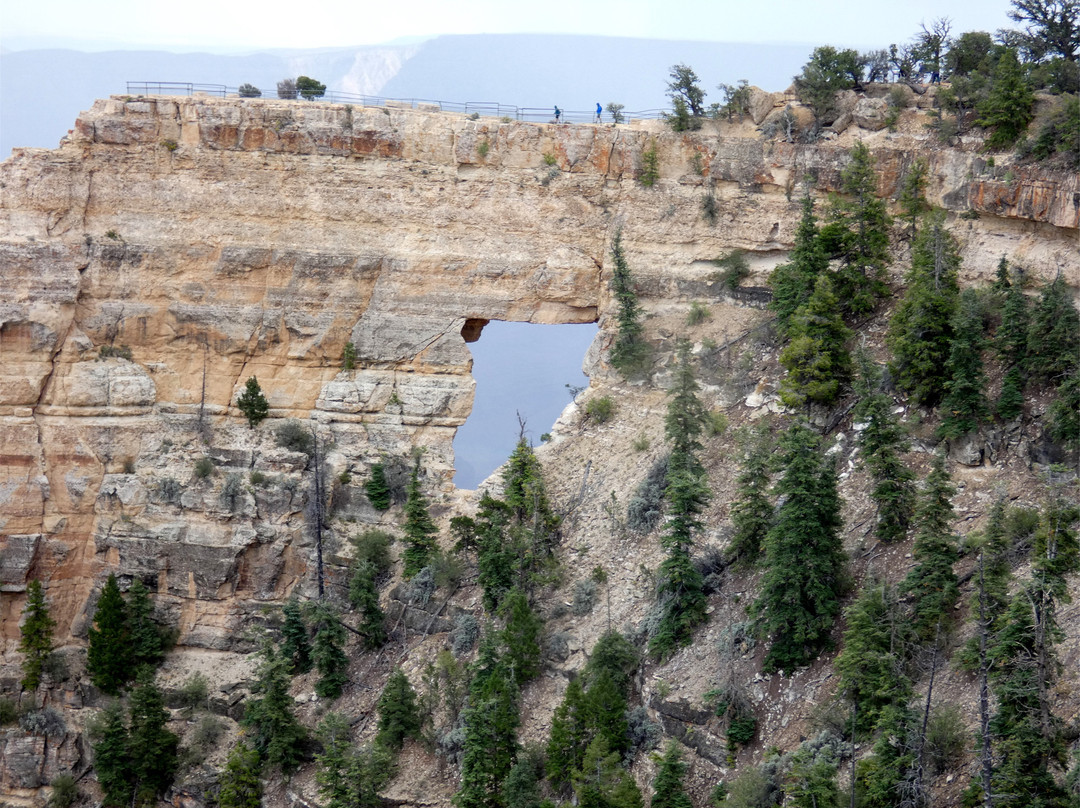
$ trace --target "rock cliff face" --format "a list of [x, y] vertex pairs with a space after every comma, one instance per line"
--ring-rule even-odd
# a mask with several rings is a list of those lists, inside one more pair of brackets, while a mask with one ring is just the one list
[[[451, 493], [452, 437], [469, 413], [473, 391], [468, 343], [490, 319], [558, 323], [601, 321], [601, 335], [586, 364], [595, 384], [604, 378], [610, 236], [619, 227], [644, 292], [660, 304], [704, 283], [714, 258], [735, 247], [749, 252], [758, 285], [791, 245], [803, 177], [813, 176], [816, 194], [835, 190], [852, 140], [861, 136], [875, 152], [883, 195], [895, 199], [901, 179], [917, 155], [929, 160], [930, 201], [966, 218], [960, 229], [969, 273], [986, 273], [1004, 253], [1044, 278], [1075, 264], [1080, 178], [1024, 166], [990, 168], [977, 151], [936, 147], [923, 135], [851, 129], [809, 147], [764, 139], [747, 122], [678, 135], [654, 123], [620, 127], [535, 125], [420, 110], [254, 100], [116, 97], [94, 103], [58, 151], [19, 150], [0, 167], [0, 353], [0, 580], [4, 593], [1, 634], [12, 651], [26, 579], [44, 577], [61, 633], [82, 634], [105, 569], [157, 581], [159, 594], [180, 623], [182, 644], [229, 648], [255, 604], [309, 584], [312, 555], [304, 456], [276, 447], [267, 426], [249, 431], [234, 403], [247, 378], [256, 375], [271, 404], [271, 420], [292, 417], [315, 423], [345, 513], [373, 522], [353, 483], [380, 456], [402, 457], [420, 446], [431, 489]], [[637, 183], [643, 151], [656, 148], [661, 176], [651, 189]], [[219, 473], [202, 480], [191, 469], [205, 453]], [[356, 345], [357, 368], [340, 370], [345, 343]], [[717, 201], [715, 222], [700, 216], [705, 195]], [[277, 486], [249, 484], [250, 472], [276, 477]], [[756, 99], [761, 118], [783, 98]]]

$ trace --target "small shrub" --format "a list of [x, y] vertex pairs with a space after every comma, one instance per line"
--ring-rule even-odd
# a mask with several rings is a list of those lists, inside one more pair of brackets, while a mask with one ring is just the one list
[[225, 726], [223, 721], [216, 715], [204, 715], [190, 734], [190, 746], [199, 750], [205, 754], [213, 748], [224, 732]]
[[643, 434], [641, 434], [633, 440], [632, 445], [633, 450], [637, 452], [647, 451], [650, 446], [650, 442], [647, 436]]
[[610, 420], [614, 414], [616, 408], [613, 400], [608, 396], [603, 396], [590, 399], [586, 405], [585, 412], [586, 417], [591, 421], [597, 424], [603, 424]]
[[176, 151], [178, 148], [178, 144], [176, 140], [170, 139], [163, 139], [160, 144], [169, 151], [172, 152]]
[[663, 499], [666, 485], [667, 457], [665, 456], [656, 461], [629, 501], [627, 511], [627, 524], [630, 529], [638, 533], [648, 533], [655, 529], [660, 522], [663, 512]]
[[627, 710], [626, 715], [628, 734], [632, 749], [636, 751], [649, 751], [658, 747], [663, 734], [660, 725], [650, 719], [646, 708], [642, 706], [637, 706]]
[[122, 237], [120, 235], [115, 229], [110, 229], [105, 232], [105, 237], [111, 240], [116, 241], [122, 241]]
[[576, 582], [573, 588], [572, 613], [576, 616], [581, 617], [591, 613], [595, 605], [597, 597], [597, 583], [590, 579], [584, 579]]
[[55, 776], [50, 783], [52, 791], [47, 804], [49, 808], [69, 808], [78, 800], [80, 793], [75, 779], [71, 773], [62, 773]]
[[183, 682], [179, 691], [179, 699], [182, 706], [192, 715], [196, 709], [206, 705], [209, 693], [208, 682], [205, 676], [198, 671]]
[[465, 572], [464, 564], [458, 554], [444, 551], [440, 548], [436, 548], [429, 561], [436, 586], [441, 589], [456, 589], [463, 577]]
[[927, 727], [926, 746], [933, 770], [938, 774], [955, 768], [963, 759], [968, 739], [968, 733], [965, 727], [962, 713], [958, 706], [951, 704], [946, 704], [933, 710]]
[[706, 305], [698, 301], [692, 301], [690, 309], [687, 315], [686, 322], [688, 326], [695, 326], [700, 324], [711, 318], [711, 313]]
[[255, 470], [254, 470], [249, 473], [249, 481], [252, 486], [261, 487], [265, 486], [268, 482], [269, 478], [265, 473]]
[[219, 500], [226, 509], [231, 512], [235, 512], [244, 493], [243, 477], [238, 473], [231, 473], [227, 475], [219, 495]]
[[714, 410], [707, 413], [706, 428], [707, 433], [711, 436], [718, 436], [722, 435], [726, 432], [728, 425], [728, 420], [726, 415], [722, 412], [718, 410]]
[[557, 158], [553, 153], [545, 152], [543, 155], [543, 161], [546, 166], [557, 166]]
[[559, 631], [549, 634], [544, 641], [544, 658], [553, 660], [564, 661], [569, 657], [569, 641], [571, 637], [570, 633], [563, 631]]
[[170, 477], [165, 477], [158, 481], [156, 488], [157, 497], [164, 503], [175, 505], [179, 505], [181, 501], [182, 491], [182, 486], [178, 481]]
[[551, 433], [543, 433], [540, 437], [541, 442], [546, 443], [552, 441], [553, 437]]
[[196, 461], [194, 468], [194, 474], [197, 479], [203, 480], [209, 478], [215, 471], [215, 467], [211, 458], [205, 455]]
[[342, 471], [338, 475], [337, 480], [339, 484], [343, 486], [348, 485], [352, 482], [352, 477], [350, 472], [347, 469]]
[[15, 700], [8, 698], [0, 698], [0, 726], [6, 726], [15, 723], [18, 719], [18, 711]]
[[719, 216], [719, 207], [714, 195], [711, 192], [704, 195], [701, 200], [701, 206], [703, 218], [710, 224], [715, 225]]
[[135, 461], [131, 458], [126, 458], [123, 463], [123, 473], [129, 475], [134, 474], [136, 470], [135, 467]]
[[67, 680], [70, 676], [70, 670], [64, 655], [54, 651], [45, 658], [42, 669], [42, 673], [53, 683], [59, 683]]
[[403, 601], [409, 604], [419, 606], [426, 606], [437, 588], [432, 567], [425, 567], [411, 579], [402, 585], [400, 595]]
[[290, 451], [304, 453], [310, 457], [314, 452], [314, 437], [312, 431], [295, 419], [289, 419], [278, 426], [275, 432], [275, 440], [277, 445]]
[[377, 579], [385, 574], [390, 568], [392, 561], [390, 554], [390, 547], [394, 540], [393, 536], [384, 530], [376, 529], [368, 529], [352, 537], [350, 541], [354, 549], [353, 564], [365, 563], [370, 564], [375, 571]]
[[710, 279], [718, 282], [726, 289], [735, 290], [750, 273], [750, 266], [744, 252], [736, 249], [725, 256], [713, 260], [713, 264], [718, 267], [718, 271], [710, 276]]
[[453, 628], [450, 633], [451, 650], [454, 656], [459, 658], [471, 652], [480, 634], [480, 623], [472, 614], [459, 614], [455, 619]]
[[104, 345], [99, 348], [99, 358], [117, 358], [124, 359], [128, 361], [133, 361], [133, 355], [129, 346], [125, 345], [118, 346]]
[[477, 149], [478, 154], [481, 159], [485, 159], [490, 151], [490, 145], [489, 140], [485, 139], [478, 144]]
[[612, 117], [612, 122], [615, 124], [621, 124], [625, 122], [625, 117], [623, 113], [625, 106], [624, 104], [613, 102], [609, 102], [605, 109]]
[[19, 718], [20, 727], [27, 733], [52, 737], [63, 736], [66, 732], [66, 725], [60, 713], [51, 707], [46, 707], [40, 710], [34, 710], [23, 713]]
[[256, 98], [261, 97], [262, 94], [260, 89], [249, 83], [242, 83], [238, 89], [238, 95], [242, 98]]
[[290, 100], [295, 100], [297, 97], [297, 86], [295, 81], [291, 78], [287, 78], [277, 82], [277, 94], [279, 99]]

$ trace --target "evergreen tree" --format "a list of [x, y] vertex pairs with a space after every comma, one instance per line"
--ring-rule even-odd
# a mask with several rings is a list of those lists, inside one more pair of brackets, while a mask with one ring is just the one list
[[386, 804], [379, 793], [396, 775], [396, 764], [392, 752], [377, 744], [373, 744], [361, 748], [352, 754], [350, 758], [346, 778], [351, 790], [347, 802], [348, 808], [381, 808]]
[[923, 490], [920, 493], [915, 516], [915, 539], [913, 549], [915, 566], [908, 574], [901, 585], [901, 591], [913, 600], [912, 630], [922, 642], [934, 641], [939, 624], [946, 629], [953, 614], [953, 608], [959, 595], [957, 578], [952, 567], [957, 558], [956, 540], [951, 526], [954, 516], [951, 500], [955, 493], [946, 465], [944, 453], [938, 452], [935, 456]]
[[315, 757], [318, 768], [315, 775], [320, 795], [326, 801], [323, 808], [348, 808], [351, 804], [349, 798], [351, 789], [348, 781], [347, 772], [351, 750], [349, 725], [347, 720], [341, 713], [329, 712], [320, 722], [316, 734], [322, 746], [322, 752]]
[[132, 690], [130, 708], [130, 726], [128, 738], [128, 753], [134, 785], [135, 805], [154, 806], [158, 799], [170, 786], [178, 765], [177, 752], [179, 741], [176, 735], [165, 728], [170, 713], [164, 708], [164, 698], [154, 679], [154, 670], [148, 665], [142, 665], [138, 670], [135, 686]]
[[372, 507], [379, 511], [388, 510], [391, 504], [391, 490], [386, 476], [385, 463], [381, 461], [374, 464], [371, 468], [371, 475], [364, 485], [366, 495]]
[[838, 764], [831, 749], [827, 746], [815, 750], [804, 745], [792, 757], [785, 781], [785, 804], [798, 808], [840, 808], [840, 794], [836, 779]]
[[580, 678], [574, 678], [569, 682], [562, 701], [554, 712], [550, 737], [546, 750], [546, 771], [548, 778], [557, 791], [570, 785], [573, 773], [582, 768], [585, 752], [591, 739], [584, 692]]
[[1028, 367], [1032, 374], [1042, 381], [1058, 384], [1071, 373], [1075, 373], [1080, 359], [1080, 314], [1070, 300], [1063, 275], [1059, 274], [1054, 281], [1042, 289], [1033, 311], [1028, 341]]
[[887, 708], [906, 705], [912, 696], [911, 684], [903, 669], [904, 646], [906, 639], [906, 626], [894, 593], [885, 583], [874, 583], [863, 588], [855, 601], [846, 611], [847, 625], [843, 640], [843, 649], [836, 659], [836, 668], [840, 676], [839, 690], [855, 705], [858, 728], [868, 732], [874, 732]]
[[827, 273], [819, 276], [810, 299], [793, 314], [788, 330], [790, 342], [780, 353], [779, 360], [788, 372], [781, 383], [780, 396], [786, 406], [796, 408], [808, 403], [827, 405], [835, 403], [843, 386], [851, 377], [851, 359], [845, 344], [851, 336], [840, 315], [840, 305], [834, 292], [832, 279]]
[[378, 732], [376, 743], [392, 750], [400, 751], [406, 738], [420, 738], [421, 720], [414, 690], [408, 678], [398, 667], [390, 675], [378, 702]]
[[496, 610], [507, 592], [514, 587], [520, 560], [515, 545], [507, 536], [513, 517], [511, 507], [504, 502], [496, 499], [485, 492], [481, 497], [475, 525], [475, 533], [478, 551], [478, 582], [483, 590], [484, 607], [492, 613]]
[[920, 157], [914, 161], [904, 178], [898, 200], [902, 213], [902, 219], [905, 225], [908, 238], [913, 238], [917, 232], [917, 225], [920, 217], [929, 210], [929, 205], [926, 200], [925, 193], [927, 182], [928, 164], [925, 158]]
[[1022, 412], [1026, 379], [1027, 346], [1029, 325], [1029, 305], [1018, 276], [1016, 283], [1009, 283], [1006, 275], [1002, 292], [1003, 297], [1002, 320], [996, 333], [994, 343], [1005, 370], [1002, 389], [996, 405], [997, 415], [1007, 420], [1016, 419]]
[[933, 215], [923, 230], [918, 233], [912, 245], [911, 268], [907, 275], [907, 287], [890, 323], [886, 341], [893, 355], [890, 368], [898, 386], [908, 392], [914, 404], [936, 405], [944, 391], [946, 376], [945, 368], [953, 338], [952, 322], [958, 299], [958, 273], [960, 260], [955, 240], [945, 229], [942, 215]]
[[829, 633], [840, 609], [839, 600], [846, 586], [846, 557], [842, 548], [840, 506], [834, 463], [819, 453], [819, 437], [803, 422], [799, 421], [790, 427], [779, 443], [779, 462], [784, 471], [773, 492], [782, 500], [775, 523], [766, 539], [765, 572], [755, 610], [761, 618], [763, 630], [773, 638], [763, 665], [766, 671], [789, 670], [808, 663], [829, 646]]
[[128, 634], [130, 645], [131, 664], [137, 669], [140, 665], [149, 665], [155, 667], [164, 660], [164, 649], [161, 631], [153, 616], [154, 610], [147, 587], [136, 577], [128, 589], [127, 606]]
[[408, 492], [408, 497], [404, 510], [406, 519], [404, 528], [406, 547], [402, 556], [404, 561], [403, 578], [408, 580], [418, 573], [429, 563], [431, 554], [436, 546], [435, 537], [439, 531], [429, 514], [427, 501], [421, 491], [419, 480], [419, 458], [417, 458], [412, 471]]
[[510, 591], [500, 606], [500, 611], [505, 621], [505, 626], [501, 635], [506, 650], [505, 659], [512, 669], [515, 680], [519, 687], [539, 675], [541, 668], [541, 655], [540, 640], [543, 628], [543, 621], [532, 610], [525, 595], [518, 588]]
[[309, 639], [308, 628], [302, 616], [299, 602], [294, 595], [283, 606], [284, 623], [282, 629], [281, 656], [289, 665], [291, 675], [297, 675], [305, 673], [312, 669], [311, 645]]
[[639, 305], [632, 275], [622, 247], [621, 229], [617, 229], [613, 237], [611, 248], [614, 267], [609, 288], [618, 305], [617, 332], [610, 354], [611, 364], [626, 378], [644, 370], [648, 359], [649, 347], [644, 338]]
[[249, 423], [250, 428], [254, 429], [259, 423], [267, 417], [269, 410], [269, 404], [255, 376], [251, 376], [245, 383], [245, 391], [237, 398], [237, 406]]
[[918, 733], [917, 716], [906, 704], [893, 704], [884, 708], [877, 723], [880, 733], [873, 747], [873, 754], [858, 761], [856, 778], [860, 807], [865, 808], [896, 808], [900, 805], [918, 806], [922, 803], [905, 787], [911, 778], [916, 765], [915, 749], [917, 744], [914, 737]]
[[542, 751], [534, 746], [523, 751], [509, 773], [503, 785], [503, 793], [507, 808], [541, 808], [541, 782], [543, 778], [543, 762]]
[[595, 676], [588, 688], [585, 699], [585, 718], [593, 736], [605, 738], [606, 747], [609, 751], [624, 754], [629, 751], [628, 723], [626, 718], [627, 702], [624, 694], [611, 675], [605, 671]]
[[501, 786], [517, 758], [517, 729], [520, 722], [518, 708], [519, 691], [509, 666], [499, 653], [497, 632], [488, 631], [484, 635], [469, 692], [469, 705], [465, 712], [465, 738], [461, 771], [461, 786], [454, 799], [458, 808], [504, 808]]
[[736, 493], [730, 509], [731, 518], [734, 530], [727, 552], [729, 562], [745, 566], [755, 566], [761, 559], [765, 538], [773, 523], [774, 507], [768, 495], [773, 444], [770, 427], [763, 423], [756, 428], [747, 443], [739, 473], [736, 478]]
[[1007, 528], [1008, 513], [1004, 498], [999, 497], [991, 508], [985, 530], [969, 538], [977, 557], [974, 575], [975, 590], [971, 598], [970, 619], [977, 625], [976, 634], [970, 638], [960, 653], [958, 662], [968, 671], [978, 671], [980, 662], [980, 644], [992, 643], [1008, 609], [1010, 600], [1008, 591], [1011, 578], [1009, 558], [1010, 544]]
[[982, 313], [977, 291], [967, 288], [960, 296], [959, 305], [952, 324], [953, 338], [946, 366], [945, 396], [942, 402], [943, 418], [939, 433], [945, 439], [957, 439], [976, 430], [981, 419], [987, 415], [988, 407], [984, 393], [987, 384], [981, 354], [983, 343]]
[[650, 642], [649, 650], [654, 657], [663, 658], [690, 642], [694, 628], [706, 619], [706, 604], [701, 573], [694, 567], [690, 556], [695, 536], [703, 527], [700, 516], [710, 497], [705, 471], [697, 455], [701, 448], [700, 437], [706, 418], [706, 411], [697, 394], [699, 389], [690, 360], [688, 343], [682, 342], [678, 350], [678, 359], [665, 422], [665, 434], [671, 446], [665, 492], [668, 509], [668, 519], [661, 540], [666, 556], [659, 569], [658, 595], [663, 610], [660, 622]]
[[621, 765], [620, 753], [611, 751], [604, 736], [598, 734], [586, 749], [581, 768], [573, 773], [573, 787], [578, 808], [643, 808], [642, 796], [631, 775]]
[[515, 529], [511, 531], [518, 539], [520, 544], [518, 565], [522, 571], [536, 573], [551, 561], [553, 552], [559, 538], [559, 519], [551, 509], [547, 496], [541, 466], [532, 448], [522, 434], [503, 471], [504, 495], [506, 503], [511, 509]]
[[349, 590], [350, 605], [361, 613], [362, 619], [359, 629], [364, 647], [368, 650], [377, 650], [385, 644], [388, 637], [385, 625], [385, 615], [380, 605], [378, 590], [376, 586], [376, 568], [370, 561], [362, 560], [355, 564]]
[[618, 631], [608, 630], [600, 638], [594, 646], [583, 670], [582, 675], [586, 683], [593, 683], [601, 676], [606, 675], [612, 680], [622, 694], [626, 696], [633, 674], [637, 670], [640, 660], [637, 651], [632, 643]]
[[1080, 448], [1080, 368], [1071, 372], [1057, 390], [1057, 397], [1050, 406], [1050, 421], [1048, 432], [1052, 439], [1060, 442], [1073, 449]]
[[881, 389], [881, 371], [864, 352], [858, 356], [859, 372], [856, 385], [856, 393], [859, 399], [854, 409], [854, 418], [865, 426], [858, 435], [859, 455], [874, 483], [870, 496], [878, 508], [875, 534], [879, 540], [886, 543], [903, 540], [914, 508], [915, 497], [914, 474], [903, 462], [900, 455], [910, 447], [906, 431], [892, 412], [892, 400]]
[[114, 575], [110, 574], [102, 590], [94, 615], [94, 625], [88, 631], [87, 670], [94, 684], [107, 694], [117, 695], [131, 675], [131, 649], [128, 631], [127, 607]]
[[1002, 150], [1010, 148], [1023, 136], [1033, 117], [1034, 96], [1014, 48], [1008, 48], [998, 57], [993, 79], [986, 97], [978, 106], [978, 125], [994, 129], [984, 144], [987, 150]]
[[657, 773], [653, 781], [653, 795], [649, 808], [692, 808], [692, 803], [683, 786], [683, 780], [688, 767], [683, 759], [677, 741], [671, 740], [659, 762]]
[[349, 660], [345, 653], [346, 632], [338, 614], [325, 603], [314, 604], [312, 615], [315, 631], [312, 647], [312, 659], [320, 677], [315, 686], [315, 692], [321, 698], [336, 699], [340, 696], [347, 681]]
[[24, 655], [22, 667], [24, 676], [21, 683], [23, 688], [29, 690], [36, 690], [40, 682], [42, 670], [52, 650], [52, 639], [55, 623], [50, 617], [48, 607], [40, 581], [35, 579], [28, 582], [26, 603], [23, 610], [23, 620], [20, 629], [21, 637], [18, 650]]
[[294, 714], [294, 701], [289, 693], [291, 662], [277, 653], [270, 641], [265, 641], [259, 653], [261, 657], [254, 692], [255, 698], [248, 701], [243, 722], [251, 729], [252, 743], [264, 765], [280, 769], [283, 774], [288, 775], [295, 771], [302, 760], [302, 743], [306, 737], [306, 732]]
[[258, 775], [259, 771], [259, 754], [247, 746], [244, 742], [240, 741], [233, 747], [228, 757], [225, 769], [221, 776], [218, 798], [219, 808], [261, 808], [261, 786]]
[[814, 213], [814, 201], [808, 192], [801, 201], [802, 215], [795, 235], [794, 244], [787, 263], [777, 266], [770, 275], [769, 282], [773, 289], [773, 297], [769, 307], [776, 313], [779, 330], [786, 335], [792, 316], [811, 296], [817, 280], [828, 268], [828, 258], [822, 246]]
[[93, 744], [95, 774], [104, 794], [103, 803], [108, 808], [126, 808], [131, 804], [133, 793], [133, 771], [128, 754], [128, 732], [122, 708], [117, 702], [106, 707], [100, 738]]
[[834, 199], [830, 211], [830, 223], [821, 233], [842, 263], [836, 274], [836, 294], [846, 312], [858, 315], [867, 312], [889, 291], [884, 281], [886, 267], [890, 259], [888, 232], [890, 221], [884, 200], [877, 197], [877, 181], [873, 158], [865, 144], [858, 140], [850, 152], [851, 161], [841, 174], [843, 197]]

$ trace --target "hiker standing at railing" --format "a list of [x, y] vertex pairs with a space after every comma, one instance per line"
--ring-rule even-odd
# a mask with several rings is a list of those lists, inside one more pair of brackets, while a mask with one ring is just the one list
[[554, 108], [554, 113], [555, 123], [560, 123], [561, 111], [556, 104]]
[[595, 123], [599, 124], [602, 123], [602, 105], [597, 101], [596, 108], [595, 119]]

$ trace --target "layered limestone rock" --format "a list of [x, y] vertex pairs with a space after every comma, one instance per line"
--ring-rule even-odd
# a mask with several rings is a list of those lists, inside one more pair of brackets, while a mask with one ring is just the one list
[[[1080, 179], [1027, 165], [989, 167], [977, 151], [937, 147], [918, 126], [909, 134], [879, 130], [880, 104], [856, 103], [851, 127], [829, 141], [807, 146], [764, 138], [749, 124], [717, 124], [696, 133], [672, 133], [654, 121], [630, 127], [545, 125], [416, 110], [248, 99], [117, 97], [96, 102], [57, 151], [21, 149], [0, 167], [0, 353], [0, 588], [18, 594], [29, 577], [43, 577], [62, 633], [83, 634], [103, 577], [111, 569], [152, 582], [188, 645], [233, 648], [260, 603], [312, 585], [311, 465], [305, 455], [275, 446], [272, 426], [289, 417], [314, 425], [337, 511], [365, 523], [379, 520], [358, 489], [372, 463], [422, 449], [426, 483], [432, 492], [451, 490], [453, 435], [470, 412], [474, 386], [468, 345], [491, 319], [556, 323], [602, 322], [589, 371], [600, 378], [610, 302], [608, 244], [618, 227], [643, 291], [657, 298], [681, 298], [707, 281], [714, 259], [736, 247], [748, 251], [758, 287], [791, 246], [805, 177], [813, 176], [816, 195], [837, 189], [851, 142], [862, 136], [877, 158], [881, 193], [892, 200], [915, 157], [929, 161], [929, 200], [961, 215], [967, 274], [989, 273], [1002, 253], [1042, 278], [1075, 265]], [[271, 405], [271, 419], [250, 430], [234, 403], [249, 376], [257, 377]], [[2, 632], [12, 650], [22, 598], [3, 599]], [[638, 183], [643, 152], [656, 148], [661, 178], [649, 189]], [[786, 98], [756, 93], [753, 120], [766, 121]], [[355, 345], [356, 368], [341, 370], [344, 345]], [[206, 455], [216, 473], [196, 475], [195, 462]], [[331, 578], [340, 540], [327, 538]], [[703, 198], [715, 199], [715, 218], [702, 217]]]

